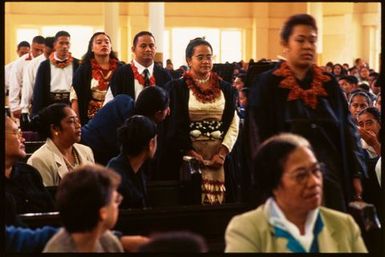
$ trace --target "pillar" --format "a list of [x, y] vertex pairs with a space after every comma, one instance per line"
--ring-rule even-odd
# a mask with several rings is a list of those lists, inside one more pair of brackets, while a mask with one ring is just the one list
[[165, 19], [164, 8], [164, 3], [162, 2], [151, 2], [147, 5], [149, 5], [149, 31], [154, 35], [156, 43], [157, 48], [157, 52], [155, 56], [155, 61], [164, 63], [163, 56], [164, 49], [163, 36]]

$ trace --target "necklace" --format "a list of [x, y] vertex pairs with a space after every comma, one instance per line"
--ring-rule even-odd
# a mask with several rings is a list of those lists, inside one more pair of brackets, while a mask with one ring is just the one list
[[[134, 75], [134, 79], [136, 79], [139, 83], [140, 84], [144, 87], [145, 85], [145, 79], [143, 75], [139, 74], [137, 67], [135, 66], [133, 62], [132, 61], [130, 65]], [[149, 80], [150, 84], [150, 86], [155, 86], [155, 79], [154, 75], [152, 75]]]
[[273, 72], [274, 75], [279, 76], [284, 78], [280, 83], [279, 87], [289, 89], [290, 91], [286, 100], [289, 101], [300, 99], [307, 105], [311, 107], [312, 109], [316, 109], [318, 102], [318, 96], [326, 96], [328, 95], [324, 87], [323, 88], [323, 83], [329, 81], [330, 77], [324, 74], [323, 73], [322, 69], [315, 65], [312, 65], [313, 77], [311, 84], [309, 89], [304, 89], [299, 86], [294, 74], [288, 65], [286, 61], [281, 63], [279, 68]]
[[75, 149], [73, 147], [72, 149], [72, 154], [74, 157], [74, 163], [71, 163], [63, 154], [63, 158], [69, 171], [71, 171], [77, 166], [80, 164], [80, 159]]
[[218, 98], [220, 95], [221, 90], [219, 86], [219, 82], [221, 79], [215, 72], [211, 72], [209, 77], [206, 82], [210, 80], [210, 84], [208, 88], [202, 88], [201, 84], [199, 84], [195, 83], [195, 80], [192, 75], [191, 71], [186, 71], [183, 77], [186, 83], [187, 87], [191, 90], [193, 94], [197, 99], [199, 101], [203, 103], [214, 102], [216, 98]]
[[199, 83], [202, 84], [203, 84], [209, 81], [210, 77], [209, 75], [208, 77], [204, 79], [200, 79], [196, 78], [194, 80]]
[[[108, 90], [107, 89], [108, 85], [111, 78], [112, 73], [116, 70], [118, 62], [118, 60], [113, 58], [109, 60], [109, 69], [107, 70], [103, 69], [98, 62], [94, 59], [91, 60], [92, 74], [92, 78], [93, 78], [98, 81], [98, 89], [102, 91]], [[105, 73], [107, 74], [105, 76], [104, 72]]]
[[50, 62], [55, 66], [58, 68], [64, 68], [71, 64], [73, 60], [73, 58], [70, 52], [69, 54], [68, 52], [67, 59], [63, 61], [59, 61], [54, 58], [54, 53], [53, 51], [49, 57]]

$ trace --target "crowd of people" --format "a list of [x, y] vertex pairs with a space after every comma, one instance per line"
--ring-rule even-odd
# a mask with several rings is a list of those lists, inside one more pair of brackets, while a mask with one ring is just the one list
[[[255, 61], [232, 63], [231, 81], [226, 81], [214, 70], [212, 46], [205, 38], [193, 38], [186, 47], [185, 56], [187, 66], [175, 70], [170, 59], [165, 68], [155, 62], [156, 42], [151, 32], [141, 31], [135, 35], [131, 49], [134, 57], [130, 63], [122, 63], [112, 49], [110, 37], [104, 32], [97, 32], [91, 37], [86, 54], [79, 60], [70, 55], [71, 37], [67, 31], [58, 31], [54, 37], [35, 36], [30, 47], [24, 40], [18, 46], [19, 59], [5, 66], [5, 89], [9, 97], [5, 122], [5, 183], [7, 250], [14, 251], [75, 252], [172, 251], [164, 246], [180, 240], [189, 250], [201, 252], [207, 251], [205, 240], [197, 235], [175, 233], [164, 237], [121, 236], [113, 230], [120, 209], [149, 208], [147, 185], [150, 180], [179, 180], [182, 164], [187, 156], [197, 164], [200, 181], [190, 181], [195, 188], [192, 203], [204, 205], [217, 205], [233, 202], [247, 202], [258, 208], [231, 219], [225, 234], [227, 252], [366, 252], [367, 248], [360, 234], [360, 229], [348, 212], [349, 202], [362, 201], [374, 204], [383, 223], [383, 199], [381, 195], [381, 91], [379, 74], [358, 57], [352, 66], [330, 62], [321, 68], [315, 64], [318, 29], [314, 18], [306, 13], [290, 16], [283, 26], [280, 36], [285, 59], [270, 63], [273, 68], [256, 75], [254, 80], [250, 80], [250, 68]], [[59, 211], [64, 228], [45, 227], [35, 231], [27, 230], [17, 214]], [[45, 143], [26, 160], [24, 131], [36, 131]], [[35, 238], [36, 245], [24, 243], [28, 237]], [[184, 251], [176, 246], [175, 251]]]

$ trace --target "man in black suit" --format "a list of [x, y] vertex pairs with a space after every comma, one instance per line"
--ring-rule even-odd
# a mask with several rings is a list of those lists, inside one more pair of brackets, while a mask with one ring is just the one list
[[132, 48], [131, 49], [134, 55], [134, 58], [131, 63], [121, 66], [114, 74], [110, 83], [110, 87], [106, 96], [105, 104], [118, 94], [126, 94], [130, 96], [135, 100], [144, 87], [157, 85], [164, 88], [164, 86], [168, 81], [172, 79], [168, 72], [164, 69], [154, 64], [154, 57], [156, 52], [155, 39], [151, 32], [145, 31], [141, 31], [135, 35]]

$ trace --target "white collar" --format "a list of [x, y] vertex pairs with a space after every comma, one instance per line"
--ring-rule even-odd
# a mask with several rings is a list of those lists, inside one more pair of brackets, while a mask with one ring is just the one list
[[69, 57], [67, 56], [63, 59], [58, 58], [57, 53], [55, 50], [54, 55], [54, 59], [58, 61], [64, 61]]
[[314, 209], [308, 213], [305, 225], [305, 234], [301, 235], [298, 227], [288, 220], [287, 219], [284, 214], [275, 201], [273, 197], [270, 197], [266, 202], [264, 211], [270, 225], [280, 228], [290, 233], [304, 248], [308, 252], [310, 251], [311, 245], [313, 241], [314, 236], [313, 232], [316, 220], [319, 212], [319, 208]]
[[153, 61], [152, 64], [150, 66], [146, 67], [137, 62], [134, 58], [133, 61], [133, 62], [138, 71], [139, 74], [142, 74], [145, 69], [148, 69], [149, 73], [150, 78], [151, 77], [153, 73], [154, 63]]

